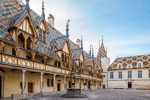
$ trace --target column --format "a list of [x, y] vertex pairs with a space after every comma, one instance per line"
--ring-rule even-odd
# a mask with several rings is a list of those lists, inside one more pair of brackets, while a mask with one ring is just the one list
[[56, 74], [54, 74], [53, 77], [53, 92], [55, 92], [55, 88], [56, 84], [55, 86], [56, 82], [55, 84], [56, 78]]
[[83, 83], [84, 85], [84, 92], [85, 90], [85, 78]]
[[79, 77], [79, 89], [81, 89], [81, 79]]
[[41, 71], [41, 75], [40, 86], [40, 93], [44, 92], [43, 91], [43, 85], [44, 87], [43, 81], [43, 77], [44, 73], [42, 72]]
[[25, 86], [25, 74], [26, 70], [22, 70], [22, 94], [24, 94]]
[[64, 92], [66, 92], [66, 76], [64, 76]]

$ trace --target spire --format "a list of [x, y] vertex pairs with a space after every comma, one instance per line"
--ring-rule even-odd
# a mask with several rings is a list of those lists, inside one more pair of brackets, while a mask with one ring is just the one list
[[70, 20], [68, 20], [66, 26], [66, 37], [69, 38], [69, 24]]
[[102, 40], [101, 47], [104, 47], [103, 38], [103, 34], [102, 36]]
[[30, 9], [29, 4], [29, 0], [26, 0], [26, 9], [29, 10]]
[[101, 46], [99, 41], [99, 46], [98, 55], [96, 56], [101, 57], [107, 57], [107, 52], [104, 47], [103, 35], [102, 38]]
[[90, 45], [90, 49], [89, 54], [91, 58], [92, 52], [92, 45]]
[[42, 0], [42, 18], [46, 19], [45, 18], [45, 14], [44, 9], [44, 0]]
[[83, 39], [81, 35], [81, 49], [83, 49]]
[[93, 44], [92, 47], [92, 58], [94, 58], [94, 53]]

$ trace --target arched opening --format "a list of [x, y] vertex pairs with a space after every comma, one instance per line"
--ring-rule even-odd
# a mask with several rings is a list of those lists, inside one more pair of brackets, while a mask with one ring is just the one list
[[32, 54], [28, 52], [26, 55], [26, 59], [31, 60], [32, 60]]
[[62, 54], [62, 61], [64, 61], [64, 54]]
[[16, 56], [16, 51], [13, 47], [12, 49], [12, 55], [15, 56]]
[[20, 33], [18, 37], [18, 46], [22, 48], [25, 48], [24, 41], [25, 43], [25, 39], [22, 33]]
[[27, 49], [31, 50], [32, 48], [32, 42], [31, 37], [28, 37], [27, 41], [26, 39]]

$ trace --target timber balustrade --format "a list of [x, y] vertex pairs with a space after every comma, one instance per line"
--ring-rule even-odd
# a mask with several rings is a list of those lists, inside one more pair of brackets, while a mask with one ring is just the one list
[[[16, 66], [22, 68], [20, 67], [24, 68], [33, 69], [35, 70], [46, 71], [54, 73], [67, 75], [71, 72], [68, 70], [66, 70], [62, 68], [53, 67], [52, 65], [43, 64], [33, 61], [28, 60], [23, 58], [15, 57], [10, 55], [4, 54], [0, 54], [0, 63], [3, 64], [4, 64], [12, 66]], [[82, 74], [78, 75], [82, 78], [84, 78], [94, 80], [102, 80], [96, 77], [89, 76], [87, 75]]]

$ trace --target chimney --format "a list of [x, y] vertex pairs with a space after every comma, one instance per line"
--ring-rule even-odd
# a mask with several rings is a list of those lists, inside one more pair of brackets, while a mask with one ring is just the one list
[[81, 47], [81, 41], [82, 40], [78, 39], [76, 40], [76, 44], [77, 44], [80, 49]]
[[55, 20], [52, 14], [49, 14], [48, 21], [48, 23], [52, 26], [50, 27], [54, 27], [54, 20]]
[[24, 5], [23, 4], [22, 0], [18, 0], [18, 2], [20, 5]]

